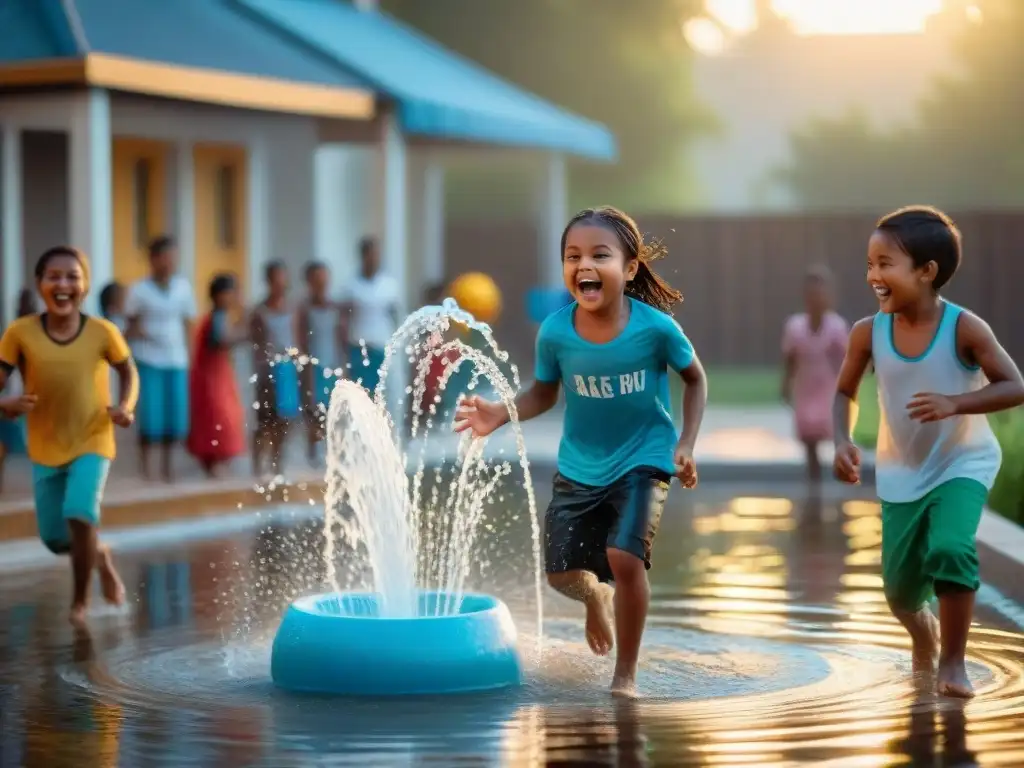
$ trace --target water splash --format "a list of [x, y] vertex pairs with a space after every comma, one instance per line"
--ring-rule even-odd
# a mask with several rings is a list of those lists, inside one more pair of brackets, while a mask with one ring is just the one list
[[[426, 306], [410, 314], [388, 343], [373, 398], [357, 383], [345, 380], [335, 385], [327, 418], [327, 481], [324, 555], [329, 586], [344, 589], [337, 564], [338, 540], [345, 543], [344, 551], [363, 549], [373, 590], [381, 595], [383, 616], [415, 616], [419, 590], [437, 590], [451, 596], [436, 606], [437, 615], [456, 614], [474, 568], [479, 566], [479, 543], [489, 509], [514, 470], [510, 461], [490, 461], [485, 454], [487, 439], [455, 438], [450, 433], [452, 407], [466, 394], [482, 390], [492, 394], [508, 408], [530, 517], [537, 627], [542, 623], [542, 577], [540, 565], [540, 531], [530, 469], [514, 399], [520, 386], [519, 372], [495, 341], [491, 329], [447, 299], [442, 306]], [[412, 370], [412, 381], [403, 388], [393, 386], [392, 372]], [[449, 391], [460, 371], [469, 377], [454, 403]], [[474, 331], [484, 342], [480, 350], [457, 337]], [[389, 386], [403, 391], [392, 408], [387, 395]], [[443, 444], [456, 441], [455, 456], [450, 461]], [[404, 404], [411, 398], [411, 416], [406, 423]]]

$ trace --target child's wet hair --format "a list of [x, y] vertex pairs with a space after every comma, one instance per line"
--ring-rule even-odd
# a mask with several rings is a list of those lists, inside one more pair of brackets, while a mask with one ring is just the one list
[[81, 267], [86, 286], [88, 288], [90, 273], [88, 261], [85, 255], [79, 250], [71, 246], [63, 245], [53, 247], [45, 251], [37, 260], [34, 272], [36, 280], [41, 280], [45, 274], [50, 262], [57, 258], [68, 257], [77, 261]]
[[226, 292], [234, 290], [236, 286], [236, 281], [233, 275], [226, 273], [219, 273], [212, 278], [209, 287], [209, 296], [211, 301], [216, 301], [217, 297]]
[[937, 272], [931, 287], [938, 292], [955, 274], [961, 262], [961, 234], [951, 218], [940, 210], [930, 206], [917, 205], [901, 208], [881, 218], [875, 228], [892, 238], [912, 260], [915, 267], [922, 268], [933, 260], [937, 266]]
[[639, 263], [636, 275], [626, 286], [626, 294], [669, 314], [674, 305], [682, 301], [682, 294], [672, 287], [651, 268], [649, 263], [665, 256], [667, 251], [659, 241], [644, 242], [643, 236], [634, 220], [625, 213], [611, 206], [583, 209], [571, 219], [563, 231], [560, 246], [563, 258], [568, 235], [574, 226], [581, 225], [592, 225], [604, 227], [616, 234], [625, 252], [627, 260], [637, 259]]

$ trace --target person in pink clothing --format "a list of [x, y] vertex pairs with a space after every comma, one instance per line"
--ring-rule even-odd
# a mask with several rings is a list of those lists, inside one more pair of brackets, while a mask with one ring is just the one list
[[848, 323], [832, 309], [831, 275], [825, 267], [814, 267], [808, 271], [804, 283], [805, 311], [791, 316], [785, 324], [782, 345], [784, 360], [783, 398], [793, 409], [797, 437], [806, 446], [808, 474], [813, 483], [821, 480], [821, 466], [817, 444], [832, 439], [832, 407], [839, 370], [845, 354], [849, 332]]

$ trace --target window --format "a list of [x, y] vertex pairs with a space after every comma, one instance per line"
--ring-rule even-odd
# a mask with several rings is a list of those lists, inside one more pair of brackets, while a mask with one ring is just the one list
[[150, 205], [150, 188], [152, 176], [151, 161], [146, 158], [140, 158], [135, 161], [133, 168], [133, 198], [134, 220], [134, 237], [137, 247], [146, 248], [151, 238]]
[[222, 165], [217, 169], [216, 178], [216, 203], [218, 240], [221, 247], [227, 249], [234, 248], [237, 243], [237, 177], [235, 165]]

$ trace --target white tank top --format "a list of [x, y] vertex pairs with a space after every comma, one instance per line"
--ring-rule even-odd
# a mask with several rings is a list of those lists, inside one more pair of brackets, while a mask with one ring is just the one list
[[975, 479], [990, 490], [1001, 464], [1001, 450], [985, 415], [962, 415], [931, 423], [921, 423], [910, 419], [906, 407], [916, 393], [927, 392], [955, 395], [977, 390], [987, 383], [981, 368], [966, 366], [957, 356], [956, 331], [962, 308], [944, 301], [939, 323], [931, 343], [923, 354], [915, 358], [904, 357], [896, 349], [893, 336], [893, 315], [879, 312], [872, 322], [872, 355], [875, 368], [880, 409], [880, 420], [876, 459], [876, 484], [879, 497], [888, 502], [917, 501], [941, 484], [955, 478]]

